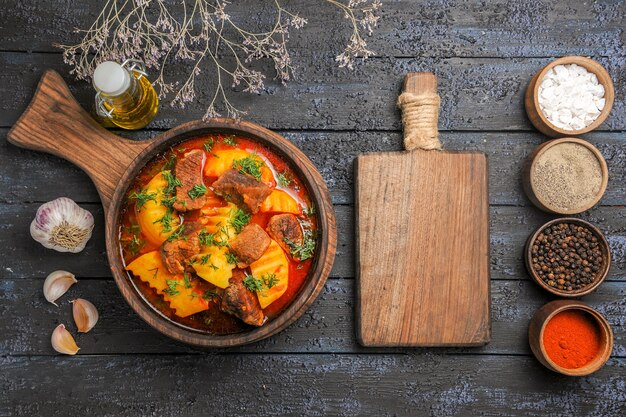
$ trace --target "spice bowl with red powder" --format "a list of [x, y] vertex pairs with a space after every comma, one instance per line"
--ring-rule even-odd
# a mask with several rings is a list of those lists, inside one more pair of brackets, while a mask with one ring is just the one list
[[591, 374], [601, 368], [610, 357], [613, 347], [613, 334], [610, 326], [606, 319], [598, 312], [583, 302], [571, 300], [556, 300], [546, 304], [537, 311], [531, 320], [529, 328], [529, 341], [531, 349], [538, 360], [550, 370], [569, 376], [582, 376]]

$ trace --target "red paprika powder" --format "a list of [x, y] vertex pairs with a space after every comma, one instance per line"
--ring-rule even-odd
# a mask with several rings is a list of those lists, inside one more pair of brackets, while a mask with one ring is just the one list
[[575, 369], [583, 367], [597, 357], [600, 352], [602, 341], [601, 331], [595, 319], [585, 312], [577, 310], [566, 310], [559, 313], [549, 320], [544, 329], [543, 338], [544, 347], [547, 354], [553, 362], [562, 367], [570, 369]]

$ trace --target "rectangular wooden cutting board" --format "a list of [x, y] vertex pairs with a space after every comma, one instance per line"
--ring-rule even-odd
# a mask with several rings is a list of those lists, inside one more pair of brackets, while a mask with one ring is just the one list
[[[358, 339], [363, 346], [469, 346], [486, 344], [490, 338], [489, 247], [487, 158], [483, 153], [417, 149], [403, 152], [366, 154], [357, 157], [356, 166], [357, 301]], [[436, 91], [436, 78], [431, 74], [410, 74], [412, 82], [405, 82], [405, 91], [418, 92], [421, 87]]]

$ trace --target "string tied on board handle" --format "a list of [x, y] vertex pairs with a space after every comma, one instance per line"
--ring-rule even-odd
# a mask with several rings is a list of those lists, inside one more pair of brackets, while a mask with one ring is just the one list
[[437, 93], [437, 80], [433, 73], [411, 73], [405, 78], [403, 92], [398, 98], [397, 105], [401, 110], [404, 133], [404, 146], [406, 150], [422, 149], [427, 150], [439, 150], [443, 148], [439, 138], [437, 126], [441, 99]]

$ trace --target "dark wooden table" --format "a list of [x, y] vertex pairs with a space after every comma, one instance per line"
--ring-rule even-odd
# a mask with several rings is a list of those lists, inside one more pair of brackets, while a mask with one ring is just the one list
[[[3, 249], [0, 273], [0, 415], [49, 416], [123, 415], [127, 416], [252, 415], [620, 416], [626, 415], [626, 18], [626, 2], [619, 0], [384, 1], [382, 22], [369, 44], [378, 54], [350, 71], [336, 68], [332, 59], [348, 34], [341, 15], [331, 7], [304, 0], [290, 3], [310, 21], [303, 30], [293, 33], [290, 41], [298, 79], [285, 87], [270, 82], [263, 95], [236, 95], [233, 102], [249, 110], [248, 119], [280, 132], [300, 147], [317, 165], [333, 194], [339, 229], [339, 246], [334, 268], [323, 293], [302, 318], [285, 331], [260, 343], [236, 349], [200, 352], [167, 339], [144, 324], [123, 301], [110, 275], [105, 254], [102, 209], [94, 187], [81, 171], [56, 157], [22, 150], [0, 141], [0, 245]], [[439, 126], [447, 149], [475, 149], [487, 152], [490, 161], [491, 255], [493, 341], [488, 346], [470, 349], [364, 349], [356, 343], [354, 325], [353, 157], [360, 152], [399, 150], [401, 145], [400, 121], [394, 104], [405, 72], [431, 70], [439, 75], [443, 106]], [[593, 294], [583, 299], [608, 317], [615, 333], [615, 349], [605, 368], [586, 378], [564, 378], [543, 368], [530, 353], [527, 341], [527, 323], [535, 310], [551, 298], [530, 281], [520, 257], [527, 234], [551, 217], [532, 207], [520, 188], [520, 166], [525, 157], [546, 138], [530, 126], [523, 109], [523, 93], [532, 75], [555, 56], [590, 55], [606, 66], [616, 84], [616, 102], [609, 120], [596, 131], [584, 136], [601, 150], [609, 164], [610, 182], [601, 205], [580, 216], [598, 225], [608, 236], [614, 258], [609, 279]], [[3, 137], [26, 106], [44, 69], [59, 70], [85, 108], [91, 106], [93, 91], [87, 83], [73, 81], [52, 42], [77, 40], [71, 28], [90, 26], [102, 2], [5, 0], [0, 9], [0, 126]], [[43, 249], [29, 237], [29, 224], [40, 203], [68, 195], [96, 216], [95, 232], [85, 251], [75, 256]], [[73, 329], [69, 299], [84, 297], [97, 304], [102, 317], [93, 331], [77, 338], [81, 351], [77, 357], [57, 356], [50, 346], [50, 332], [61, 321]], [[43, 277], [57, 268], [74, 272], [80, 281], [56, 308], [42, 296]], [[147, 130], [130, 134], [134, 138], [148, 138], [179, 123], [203, 116], [203, 101], [182, 111], [163, 106], [156, 121]], [[233, 13], [243, 17], [259, 5], [258, 0], [240, 0]]]

